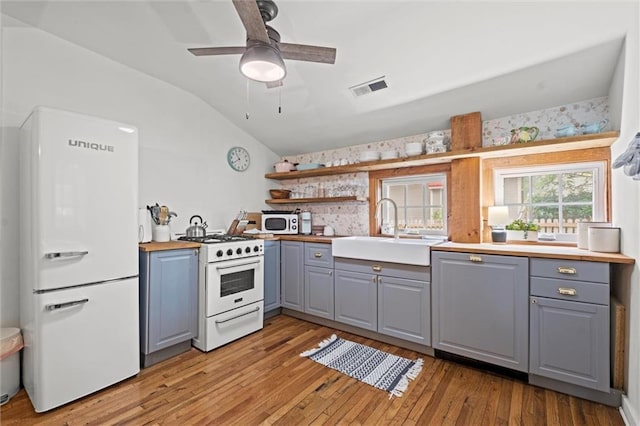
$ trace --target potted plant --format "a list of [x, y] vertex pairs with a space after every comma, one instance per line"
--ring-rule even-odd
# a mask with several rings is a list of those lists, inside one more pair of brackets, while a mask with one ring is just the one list
[[539, 225], [532, 222], [527, 222], [521, 219], [516, 219], [511, 223], [506, 226], [508, 240], [516, 240], [537, 241], [538, 237]]

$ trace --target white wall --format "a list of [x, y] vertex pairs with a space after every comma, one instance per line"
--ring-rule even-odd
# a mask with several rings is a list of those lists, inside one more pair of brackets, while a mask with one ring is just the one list
[[[636, 133], [640, 130], [640, 7], [636, 3], [636, 12], [627, 17], [636, 24], [628, 26], [630, 30], [626, 37], [624, 53], [618, 64], [609, 95], [611, 117], [616, 122], [620, 122], [620, 138], [612, 147], [612, 158], [614, 159], [624, 151]], [[633, 267], [624, 268], [620, 282], [614, 283], [616, 295], [622, 300], [627, 309], [627, 315], [626, 378], [626, 388], [627, 394], [623, 399], [622, 408], [627, 419], [631, 425], [640, 425], [640, 272], [637, 262]], [[624, 254], [635, 258], [636, 262], [640, 261], [640, 223], [638, 219], [638, 213], [640, 206], [640, 183], [623, 174], [622, 168], [612, 171], [612, 208], [614, 225], [622, 227], [622, 250]]]
[[[46, 105], [85, 113], [130, 123], [138, 127], [140, 136], [139, 202], [141, 206], [157, 202], [168, 206], [179, 215], [172, 223], [172, 231], [184, 232], [191, 214], [201, 214], [211, 227], [226, 229], [238, 210], [261, 211], [271, 183], [263, 178], [279, 157], [259, 142], [239, 129], [198, 98], [163, 82], [36, 29], [20, 25], [7, 19], [4, 27], [2, 53], [4, 67], [2, 78], [3, 95], [2, 108], [4, 123], [12, 136], [35, 105]], [[4, 138], [0, 150], [2, 157], [2, 229], [8, 230], [17, 228], [17, 212], [11, 209], [17, 192], [11, 188], [13, 176], [17, 174], [17, 156], [12, 146], [14, 138]], [[17, 325], [18, 319], [11, 307], [17, 305], [16, 272], [10, 267], [2, 276], [2, 325]], [[252, 163], [248, 171], [240, 173], [231, 170], [226, 161], [227, 150], [237, 144], [250, 150]], [[16, 235], [9, 232], [2, 235], [2, 246], [17, 247]], [[2, 262], [7, 266], [16, 261], [7, 250], [3, 250]]]

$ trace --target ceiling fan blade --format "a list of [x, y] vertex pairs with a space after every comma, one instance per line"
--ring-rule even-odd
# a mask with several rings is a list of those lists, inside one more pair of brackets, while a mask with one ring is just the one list
[[260, 11], [255, 0], [233, 0], [233, 3], [240, 18], [247, 32], [247, 38], [253, 40], [257, 40], [270, 45], [270, 42], [265, 25], [262, 18]]
[[280, 52], [282, 57], [286, 59], [332, 64], [335, 64], [336, 48], [331, 48], [318, 46], [284, 43], [279, 43]]
[[196, 48], [192, 48], [186, 49], [191, 53], [196, 56], [220, 55], [235, 54], [243, 54], [247, 48], [243, 46], [244, 47], [216, 47]]
[[268, 89], [275, 88], [282, 86], [283, 86], [283, 81], [281, 80], [276, 80], [278, 81], [269, 82], [265, 82], [265, 84]]

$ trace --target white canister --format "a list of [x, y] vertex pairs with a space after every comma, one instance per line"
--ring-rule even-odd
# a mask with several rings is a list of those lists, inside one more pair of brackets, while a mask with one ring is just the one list
[[169, 225], [158, 225], [154, 224], [152, 228], [152, 235], [153, 241], [158, 242], [166, 242], [170, 241], [170, 229]]
[[588, 239], [589, 235], [588, 230], [591, 227], [610, 227], [613, 225], [608, 222], [579, 222], [577, 226], [577, 248], [582, 249], [588, 249], [589, 247]]
[[610, 227], [590, 227], [588, 230], [588, 248], [590, 251], [601, 252], [616, 253], [620, 251], [620, 228]]

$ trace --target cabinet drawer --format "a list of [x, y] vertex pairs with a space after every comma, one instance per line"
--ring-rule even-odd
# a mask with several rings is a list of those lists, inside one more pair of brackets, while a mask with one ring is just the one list
[[335, 270], [343, 270], [369, 274], [375, 275], [395, 277], [421, 281], [430, 281], [430, 267], [426, 266], [410, 265], [386, 262], [380, 262], [367, 260], [342, 258], [338, 257], [335, 261]]
[[605, 283], [609, 284], [609, 263], [555, 259], [546, 259], [532, 258], [530, 265], [530, 275], [539, 277], [554, 278], [566, 280], [585, 281]]
[[333, 268], [334, 262], [332, 254], [331, 244], [305, 243], [305, 265], [315, 266], [322, 267]]
[[530, 277], [530, 292], [532, 296], [538, 296], [550, 298], [605, 305], [609, 305], [609, 286], [604, 283], [596, 283], [580, 281], [570, 281], [552, 278]]

